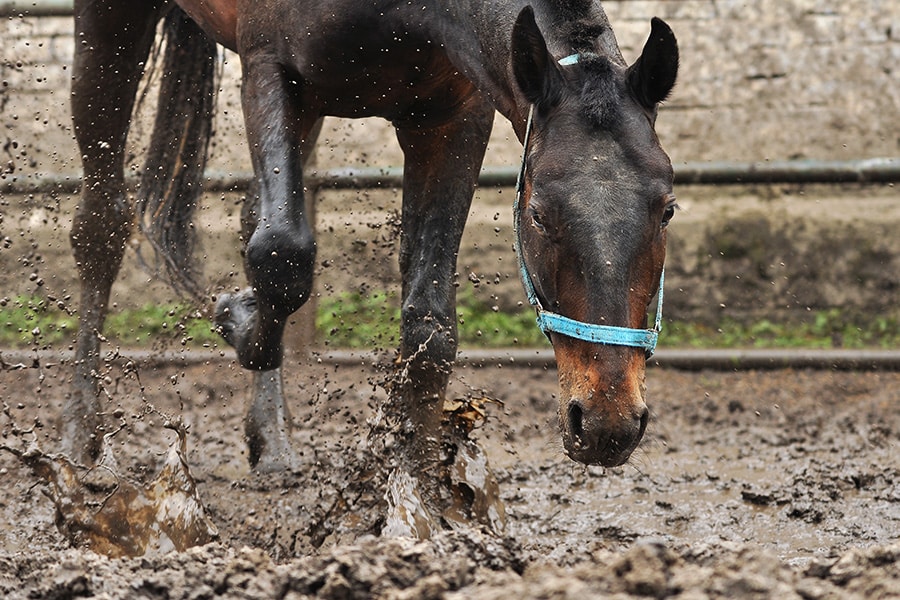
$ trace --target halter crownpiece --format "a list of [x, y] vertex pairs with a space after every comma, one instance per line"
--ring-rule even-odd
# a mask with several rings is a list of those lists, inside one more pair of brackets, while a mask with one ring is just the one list
[[[524, 193], [527, 155], [533, 120], [533, 105], [527, 119], [522, 161], [517, 180], [514, 207], [514, 243], [524, 288], [530, 304], [535, 307], [537, 315], [536, 321], [541, 330], [549, 337], [549, 333], [553, 332], [592, 343], [643, 348], [648, 359], [655, 350], [662, 324], [663, 291], [665, 270], [661, 272], [659, 286], [657, 307], [654, 328], [640, 329], [595, 324], [583, 322], [546, 310], [542, 307], [526, 264], [522, 248], [520, 206]], [[580, 57], [577, 53], [558, 60], [559, 64], [565, 66], [578, 64]]]

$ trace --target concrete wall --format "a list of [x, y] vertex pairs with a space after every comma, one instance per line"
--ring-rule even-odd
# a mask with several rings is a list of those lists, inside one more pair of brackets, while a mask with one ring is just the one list
[[[661, 139], [676, 163], [696, 160], [835, 159], [900, 156], [900, 6], [896, 0], [675, 0], [655, 1], [633, 0], [604, 3], [628, 61], [639, 54], [654, 14], [668, 20], [680, 40], [682, 63], [679, 85], [657, 121]], [[671, 227], [667, 316], [715, 321], [721, 317], [764, 314], [803, 315], [806, 311], [840, 307], [864, 312], [900, 311], [900, 240], [895, 232], [900, 219], [900, 201], [893, 186], [846, 187], [763, 186], [752, 188], [685, 188], [677, 190], [683, 209]], [[0, 19], [0, 177], [27, 178], [49, 172], [77, 176], [80, 166], [72, 137], [67, 94], [73, 43], [70, 18], [11, 18]], [[0, 249], [0, 265], [15, 276], [16, 290], [27, 291], [36, 255], [44, 254], [45, 272], [60, 266], [57, 287], [73, 292], [72, 271], [65, 237], [66, 219], [74, 197], [55, 204], [44, 199], [0, 198], [0, 239], [12, 240]], [[481, 190], [460, 261], [460, 270], [503, 283], [478, 289], [503, 305], [522, 300], [511, 251], [509, 191]], [[402, 158], [388, 126], [378, 119], [355, 121], [329, 120], [318, 151], [319, 167], [401, 164]], [[226, 54], [211, 168], [224, 171], [248, 171], [249, 165], [243, 138], [237, 87], [239, 68], [235, 55]], [[369, 194], [347, 199], [323, 199], [324, 222], [337, 231], [322, 248], [323, 259], [346, 256], [342, 238], [357, 249], [367, 229], [347, 230], [337, 213], [345, 208], [383, 220], [398, 202], [396, 195], [379, 196], [379, 207], [368, 206]], [[486, 164], [516, 164], [520, 151], [507, 123], [498, 117]], [[323, 267], [321, 281], [350, 283], [376, 271], [387, 274], [372, 285], [385, 286], [395, 269], [372, 269], [374, 254], [360, 271]], [[130, 165], [139, 169], [141, 147], [150, 127], [144, 118], [135, 124]], [[234, 221], [234, 198], [209, 213], [216, 235], [221, 235], [221, 210]], [[37, 251], [27, 240], [42, 239], [33, 231], [48, 219], [55, 235]], [[231, 257], [222, 268], [239, 271], [239, 258]], [[126, 268], [135, 286], [144, 279]]]
[[632, 1], [604, 3], [627, 56], [637, 55], [647, 16], [653, 13], [669, 21], [679, 39], [683, 66], [680, 83], [658, 122], [663, 141], [678, 160], [745, 160], [802, 158], [836, 159], [900, 155], [900, 3], [890, 0], [697, 0], [693, 1]]
[[[675, 161], [714, 160], [752, 160], [798, 158], [841, 159], [900, 155], [900, 4], [894, 0], [759, 0], [748, 2], [727, 0], [605, 1], [605, 6], [628, 61], [638, 56], [649, 29], [649, 17], [656, 15], [668, 20], [679, 38], [682, 61], [681, 76], [674, 95], [664, 107], [658, 123], [661, 138]], [[24, 18], [13, 16], [0, 21], [0, 112], [3, 143], [16, 142], [19, 148], [0, 152], [19, 170], [76, 171], [66, 95], [73, 44], [70, 18]], [[352, 126], [333, 122], [320, 155], [323, 165], [357, 163], [361, 158], [375, 164], [399, 164], [401, 157], [377, 120]], [[240, 145], [240, 112], [236, 94], [238, 65], [234, 55], [228, 55], [218, 131], [237, 140], [221, 141], [217, 147], [218, 165], [225, 169], [246, 168], [245, 152], [234, 149]], [[505, 123], [499, 119], [489, 163], [506, 164], [519, 153]], [[350, 141], [359, 146], [351, 151], [338, 148]]]

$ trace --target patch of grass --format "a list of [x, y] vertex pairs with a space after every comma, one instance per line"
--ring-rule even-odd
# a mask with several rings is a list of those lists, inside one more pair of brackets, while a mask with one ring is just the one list
[[[727, 318], [716, 326], [680, 321], [665, 321], [660, 338], [660, 347], [705, 348], [885, 348], [900, 347], [900, 317], [880, 316], [873, 319], [851, 318], [839, 309], [810, 313], [810, 319], [802, 322], [781, 323], [765, 319], [747, 324]], [[367, 297], [356, 294], [343, 294], [320, 303], [317, 324], [318, 334], [334, 348], [396, 347], [399, 330], [400, 308], [396, 294], [377, 293]], [[491, 348], [515, 346], [530, 347], [548, 347], [549, 343], [543, 333], [536, 327], [533, 309], [526, 307], [515, 313], [505, 312], [479, 300], [469, 291], [459, 295], [457, 311], [461, 346]]]
[[[180, 305], [146, 305], [138, 309], [111, 312], [105, 324], [104, 336], [120, 344], [128, 346], [150, 345], [153, 341], [167, 338], [189, 346], [222, 341], [213, 331], [210, 322], [194, 309]], [[0, 345], [18, 347], [36, 345], [51, 346], [73, 342], [77, 328], [77, 316], [66, 312], [64, 304], [57, 304], [47, 299], [38, 297], [18, 297], [0, 300]]]
[[[399, 344], [400, 305], [398, 295], [394, 293], [378, 292], [366, 296], [356, 293], [344, 293], [320, 301], [317, 313], [316, 326], [320, 338], [329, 346], [343, 348], [393, 348]], [[472, 293], [460, 295], [457, 308], [458, 331], [461, 345], [496, 348], [517, 345], [532, 347], [547, 345], [546, 337], [536, 328], [533, 312], [505, 313], [476, 299]]]
[[[852, 317], [837, 309], [812, 313], [802, 322], [783, 323], [765, 319], [750, 323], [727, 319], [715, 326], [679, 321], [666, 321], [659, 341], [662, 348], [900, 348], [900, 316]], [[399, 298], [395, 292], [378, 292], [370, 294], [346, 293], [320, 300], [315, 325], [320, 339], [331, 348], [394, 348], [398, 345], [400, 316]], [[125, 346], [148, 346], [167, 339], [186, 346], [223, 343], [208, 321], [195, 309], [179, 305], [148, 305], [136, 310], [113, 311], [107, 320], [104, 335], [115, 343]], [[527, 306], [516, 312], [505, 312], [475, 297], [471, 290], [460, 294], [457, 310], [460, 345], [464, 347], [493, 348], [511, 347], [550, 347], [547, 339], [535, 324], [533, 311]], [[0, 300], [0, 346], [28, 347], [33, 345], [56, 346], [73, 342], [78, 319], [64, 310], [64, 306], [39, 296]]]
[[341, 348], [389, 348], [398, 346], [400, 315], [399, 299], [396, 293], [384, 292], [376, 292], [369, 295], [364, 295], [357, 293], [345, 293], [319, 300], [316, 317], [316, 328], [319, 338], [325, 341], [329, 346]]
[[477, 299], [472, 292], [459, 294], [457, 310], [460, 344], [464, 346], [499, 348], [512, 346], [533, 347], [550, 347], [549, 341], [542, 331], [537, 328], [534, 309], [526, 306], [519, 312], [507, 312]]
[[77, 326], [77, 318], [67, 313], [59, 306], [44, 298], [20, 296], [12, 299], [4, 298], [0, 300], [0, 343], [9, 346], [28, 346], [36, 341], [42, 344], [55, 344], [73, 339]]
[[198, 345], [222, 342], [221, 338], [213, 329], [212, 323], [194, 308], [178, 305], [146, 305], [136, 310], [125, 310], [111, 313], [107, 319], [104, 329], [104, 336], [117, 340], [126, 345], [148, 345], [159, 339], [174, 339], [185, 345]]
[[726, 319], [714, 327], [707, 325], [677, 321], [665, 323], [660, 338], [660, 347], [727, 348], [896, 348], [900, 347], [900, 318], [893, 316], [879, 316], [872, 318], [851, 318], [838, 308], [811, 313], [806, 321], [782, 323], [765, 319], [749, 323]]

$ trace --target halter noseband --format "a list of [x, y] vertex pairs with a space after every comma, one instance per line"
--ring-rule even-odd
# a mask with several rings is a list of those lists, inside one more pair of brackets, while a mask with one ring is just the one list
[[[520, 207], [525, 185], [526, 161], [533, 120], [533, 105], [529, 111], [524, 142], [522, 163], [517, 180], [514, 207], [514, 219], [515, 249], [518, 260], [521, 278], [530, 304], [536, 308], [538, 326], [549, 338], [549, 332], [554, 332], [592, 343], [643, 348], [648, 359], [655, 351], [662, 322], [663, 291], [665, 270], [661, 272], [659, 285], [658, 300], [654, 328], [638, 329], [581, 322], [544, 309], [536, 293], [532, 279], [526, 265], [522, 248]], [[559, 64], [564, 66], [576, 64], [579, 60], [579, 54], [574, 54], [559, 60]]]

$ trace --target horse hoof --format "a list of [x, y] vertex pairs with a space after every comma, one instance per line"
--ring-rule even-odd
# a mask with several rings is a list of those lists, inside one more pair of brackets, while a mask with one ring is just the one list
[[384, 525], [380, 535], [387, 537], [410, 537], [420, 539], [428, 539], [436, 532], [441, 530], [441, 526], [431, 514], [419, 489], [419, 481], [404, 469], [397, 469], [389, 474], [385, 496], [387, 505]]
[[219, 334], [225, 339], [228, 344], [239, 349], [243, 342], [249, 335], [253, 328], [256, 316], [256, 300], [252, 290], [248, 288], [236, 294], [223, 294], [216, 303], [214, 320]]

